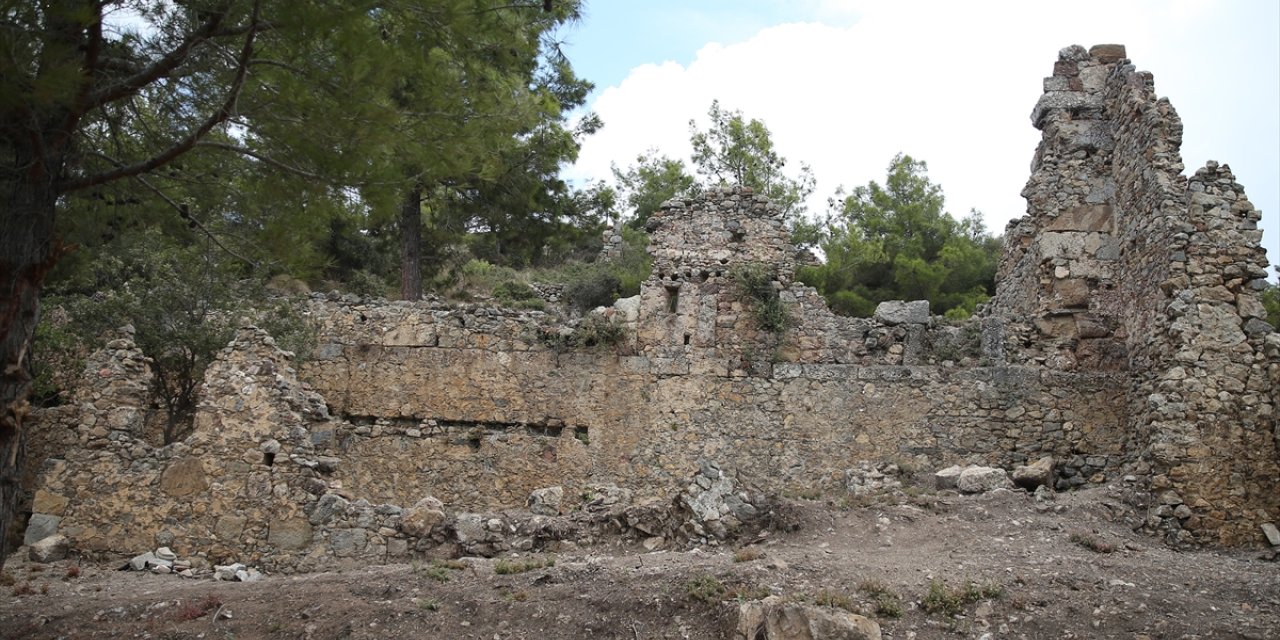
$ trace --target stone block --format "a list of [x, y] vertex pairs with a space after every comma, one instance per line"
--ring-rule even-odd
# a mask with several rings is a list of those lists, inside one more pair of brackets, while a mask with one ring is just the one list
[[346, 499], [336, 494], [326, 494], [318, 500], [309, 517], [310, 524], [318, 526], [329, 522], [336, 517], [345, 513], [349, 503]]
[[32, 505], [32, 512], [37, 513], [50, 514], [60, 516], [64, 514], [65, 510], [69, 503], [69, 499], [62, 495], [50, 492], [43, 489], [38, 489], [35, 493]]
[[1045, 486], [1051, 486], [1052, 476], [1054, 465], [1054, 459], [1050, 456], [1045, 456], [1030, 465], [1019, 466], [1013, 471], [1012, 480], [1016, 486], [1029, 490], [1034, 490], [1038, 487]]
[[1057, 217], [1051, 218], [1045, 226], [1045, 231], [1062, 231], [1099, 232], [1112, 233], [1114, 228], [1114, 218], [1111, 206], [1103, 204], [1079, 206], [1062, 211]]
[[957, 465], [946, 468], [935, 473], [935, 484], [937, 489], [956, 489], [959, 477], [965, 468]]
[[425, 496], [403, 514], [400, 527], [403, 532], [411, 536], [420, 537], [427, 536], [434, 532], [435, 528], [444, 522], [447, 518], [442, 502], [431, 496]]
[[207, 489], [208, 485], [203, 465], [199, 458], [187, 457], [176, 460], [165, 469], [160, 479], [160, 488], [171, 497], [178, 498], [189, 496]]
[[1098, 44], [1089, 48], [1089, 56], [1105, 64], [1113, 63], [1127, 58], [1127, 54], [1125, 46], [1120, 44]]
[[553, 486], [533, 491], [526, 501], [526, 505], [532, 513], [540, 515], [555, 516], [559, 515], [564, 493], [562, 486]]
[[1053, 288], [1058, 304], [1065, 308], [1084, 308], [1089, 306], [1090, 298], [1090, 289], [1086, 280], [1081, 278], [1067, 278], [1054, 281]]
[[29, 559], [34, 562], [43, 563], [55, 562], [66, 558], [69, 550], [69, 541], [65, 536], [57, 534], [46, 537], [30, 545], [28, 549]]
[[368, 533], [365, 529], [356, 528], [336, 531], [331, 535], [330, 546], [336, 556], [343, 557], [348, 557], [364, 550], [368, 540]]
[[927, 324], [930, 318], [929, 302], [925, 300], [915, 301], [886, 301], [878, 304], [874, 313], [874, 318], [878, 321], [889, 325], [908, 324]]
[[1013, 484], [1010, 480], [1006, 471], [998, 468], [975, 466], [969, 466], [962, 471], [957, 481], [957, 488], [963, 493], [982, 493], [1001, 488], [1013, 488]]
[[739, 604], [735, 616], [729, 616], [726, 637], [732, 640], [815, 640], [819, 639], [842, 640], [880, 640], [882, 635], [878, 624], [866, 617], [838, 609], [821, 607], [790, 601], [779, 596], [770, 596], [762, 600]]
[[25, 532], [23, 545], [30, 545], [35, 543], [57, 533], [58, 527], [62, 518], [59, 516], [40, 513], [35, 513], [30, 518]]
[[313, 534], [312, 525], [307, 521], [300, 518], [289, 518], [270, 522], [268, 526], [268, 543], [281, 549], [304, 549], [310, 544]]
[[1261, 525], [1262, 532], [1271, 546], [1280, 546], [1280, 531], [1274, 523], [1265, 523]]

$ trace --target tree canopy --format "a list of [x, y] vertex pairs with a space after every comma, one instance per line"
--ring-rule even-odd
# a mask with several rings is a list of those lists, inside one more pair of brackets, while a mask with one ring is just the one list
[[994, 292], [994, 276], [999, 254], [999, 241], [989, 235], [977, 211], [958, 221], [944, 210], [944, 198], [941, 187], [929, 181], [926, 164], [901, 153], [890, 162], [884, 186], [873, 181], [847, 194], [840, 192], [832, 199], [833, 213], [825, 225], [821, 248], [827, 259], [823, 265], [803, 268], [799, 274], [802, 281], [819, 289], [835, 312], [868, 317], [881, 300], [930, 300], [932, 313], [965, 317]]
[[[367, 255], [395, 248], [394, 237], [421, 239], [423, 230], [441, 233], [446, 243], [459, 237], [428, 226], [427, 220], [455, 222], [461, 229], [505, 234], [500, 253], [535, 254], [573, 215], [588, 220], [609, 195], [599, 190], [583, 195], [554, 179], [559, 166], [576, 155], [577, 139], [592, 129], [567, 130], [563, 114], [583, 101], [590, 85], [576, 77], [556, 47], [555, 30], [577, 18], [579, 1], [491, 0], [371, 0], [365, 3], [303, 3], [281, 0], [0, 0], [0, 185], [6, 204], [0, 211], [0, 531], [7, 528], [16, 497], [26, 407], [31, 394], [30, 355], [43, 289], [51, 273], [69, 288], [113, 239], [157, 231], [173, 245], [171, 256], [216, 255], [237, 279], [293, 272], [306, 278], [362, 274], [385, 279], [389, 261]], [[409, 211], [418, 214], [407, 233], [397, 234]]]

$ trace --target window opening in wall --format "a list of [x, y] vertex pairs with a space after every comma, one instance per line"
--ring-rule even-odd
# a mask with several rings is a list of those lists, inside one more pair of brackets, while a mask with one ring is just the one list
[[679, 295], [679, 286], [669, 286], [666, 288], [667, 296], [667, 313], [677, 313], [678, 309]]
[[683, 339], [683, 344], [686, 346], [690, 345], [691, 338], [690, 334], [684, 334]]
[[273, 466], [276, 454], [267, 451], [264, 455], [264, 460], [265, 464], [269, 467]]

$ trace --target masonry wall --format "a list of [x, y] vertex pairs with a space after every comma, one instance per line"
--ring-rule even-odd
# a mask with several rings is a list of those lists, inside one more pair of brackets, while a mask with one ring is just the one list
[[1157, 98], [1151, 73], [1136, 71], [1120, 45], [1100, 45], [1089, 50], [1076, 46], [1063, 49], [1031, 118], [1044, 133], [1026, 190], [1029, 216], [1012, 223], [992, 314], [1033, 319], [1015, 328], [1050, 367], [1130, 370], [1130, 449], [1142, 456], [1135, 470], [1150, 480], [1154, 499], [1148, 525], [1175, 541], [1238, 544], [1258, 539], [1258, 524], [1277, 517], [1280, 499], [1275, 487], [1279, 458], [1275, 444], [1276, 348], [1280, 338], [1265, 321], [1259, 293], [1265, 286], [1267, 263], [1256, 221], [1261, 217], [1227, 167], [1212, 161], [1186, 179], [1179, 151], [1183, 127], [1168, 99]]
[[[570, 506], [600, 492], [670, 503], [697, 474], [724, 468], [773, 492], [843, 492], [860, 462], [895, 461], [928, 471], [959, 462], [1012, 466], [1054, 455], [1058, 490], [1136, 475], [1152, 492], [1149, 527], [1178, 542], [1244, 545], [1259, 539], [1257, 524], [1278, 518], [1276, 389], [1280, 388], [1280, 338], [1265, 321], [1258, 296], [1266, 266], [1254, 210], [1227, 167], [1211, 163], [1188, 179], [1181, 177], [1180, 124], [1169, 102], [1155, 97], [1150, 75], [1133, 71], [1121, 47], [1064, 48], [1031, 119], [1044, 133], [1026, 190], [1029, 216], [1010, 224], [997, 294], [980, 318], [956, 326], [928, 316], [927, 303], [887, 303], [868, 320], [834, 316], [815, 291], [795, 281], [796, 255], [778, 209], [746, 188], [710, 189], [701, 198], [669, 202], [649, 220], [655, 269], [638, 296], [580, 318], [467, 304], [367, 301], [313, 295], [308, 304], [320, 331], [318, 352], [298, 373], [266, 334], [246, 326], [208, 372], [192, 436], [161, 448], [146, 438], [148, 363], [126, 337], [92, 359], [74, 406], [43, 413], [36, 451], [65, 452], [44, 462], [36, 479], [29, 539], [61, 531], [80, 549], [129, 554], [163, 544], [215, 560], [234, 559], [284, 570], [317, 568], [349, 558], [397, 559], [443, 542], [441, 530], [419, 524], [438, 499], [450, 510], [475, 513], [522, 509], [532, 491], [562, 486]], [[764, 273], [789, 316], [785, 331], [759, 326], [754, 301], [739, 286], [744, 268]], [[603, 322], [621, 329], [622, 339], [590, 347], [565, 347]], [[502, 519], [458, 519], [498, 536]]]

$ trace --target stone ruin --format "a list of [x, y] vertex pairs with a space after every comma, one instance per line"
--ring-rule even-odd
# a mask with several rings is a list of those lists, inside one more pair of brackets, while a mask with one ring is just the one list
[[[1260, 297], [1268, 267], [1254, 209], [1226, 166], [1211, 162], [1187, 179], [1179, 155], [1181, 125], [1170, 103], [1155, 96], [1151, 74], [1136, 71], [1119, 45], [1063, 48], [1031, 117], [1043, 134], [1027, 187], [1028, 215], [1009, 225], [996, 295], [975, 319], [956, 325], [930, 316], [925, 302], [884, 303], [868, 320], [835, 316], [815, 291], [795, 281], [797, 258], [778, 208], [746, 188], [711, 189], [697, 199], [669, 202], [650, 220], [653, 271], [640, 293], [592, 316], [619, 329], [615, 343], [590, 349], [566, 347], [563, 338], [583, 329], [557, 315], [468, 304], [372, 301], [317, 295], [308, 304], [321, 336], [316, 356], [297, 371], [265, 332], [246, 326], [208, 371], [191, 437], [160, 447], [144, 435], [149, 365], [126, 336], [92, 358], [73, 403], [38, 413], [28, 544], [57, 534], [82, 553], [131, 554], [156, 547], [209, 562], [236, 560], [276, 571], [310, 570], [349, 561], [384, 562], [430, 554], [564, 549], [609, 532], [643, 538], [648, 546], [722, 538], [743, 525], [787, 517], [770, 495], [836, 490], [857, 493], [896, 484], [886, 473], [975, 463], [1010, 469], [1037, 461], [1056, 490], [1123, 481], [1149, 498], [1145, 528], [1177, 544], [1248, 545], [1262, 541], [1262, 526], [1280, 517], [1276, 407], [1280, 378], [1280, 335], [1265, 322]], [[745, 268], [765, 272], [791, 320], [783, 331], [760, 326], [737, 282]]]

